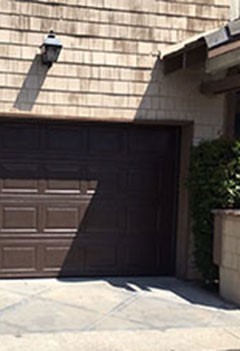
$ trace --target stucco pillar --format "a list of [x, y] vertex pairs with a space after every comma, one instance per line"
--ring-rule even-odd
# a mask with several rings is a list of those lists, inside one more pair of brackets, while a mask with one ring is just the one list
[[214, 262], [219, 265], [220, 273], [220, 295], [227, 300], [240, 305], [240, 210], [217, 210], [213, 212], [215, 216], [214, 227]]

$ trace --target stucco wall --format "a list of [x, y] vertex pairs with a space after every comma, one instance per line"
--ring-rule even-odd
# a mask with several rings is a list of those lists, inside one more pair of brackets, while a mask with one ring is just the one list
[[[196, 124], [195, 133], [195, 142], [204, 137], [211, 138], [217, 135], [222, 128], [223, 98], [207, 98], [200, 94], [198, 90], [202, 72], [198, 70], [183, 72], [164, 77], [161, 72], [161, 63], [157, 61], [158, 52], [168, 45], [178, 42], [199, 32], [214, 28], [225, 22], [229, 15], [228, 0], [178, 0], [174, 1], [154, 0], [65, 0], [49, 2], [45, 0], [26, 1], [14, 0], [0, 0], [0, 112], [18, 112], [24, 114], [29, 113], [67, 118], [71, 117], [109, 119], [193, 120]], [[55, 30], [64, 47], [57, 64], [48, 70], [40, 62], [39, 49], [44, 37], [52, 27]]]
[[240, 304], [240, 234], [240, 210], [219, 210], [215, 212], [215, 223], [214, 227], [215, 245], [215, 262], [219, 265], [220, 271], [220, 294], [226, 299], [235, 303]]

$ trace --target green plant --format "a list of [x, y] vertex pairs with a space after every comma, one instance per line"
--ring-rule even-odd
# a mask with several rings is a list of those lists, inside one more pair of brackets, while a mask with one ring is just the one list
[[205, 141], [193, 148], [190, 167], [189, 178], [187, 183], [190, 195], [190, 204], [192, 223], [192, 229], [194, 237], [194, 253], [196, 265], [206, 282], [211, 282], [218, 278], [218, 269], [214, 264], [212, 259], [213, 245], [213, 219], [212, 210], [216, 208], [235, 208], [240, 207], [240, 141], [232, 140], [220, 139], [210, 141]]

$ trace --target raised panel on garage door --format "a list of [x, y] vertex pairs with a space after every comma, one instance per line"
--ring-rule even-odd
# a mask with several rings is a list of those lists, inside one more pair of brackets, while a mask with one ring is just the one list
[[172, 127], [149, 126], [120, 124], [49, 122], [11, 121], [13, 122], [0, 122], [0, 277], [23, 277], [125, 275], [174, 275], [175, 255], [175, 234], [179, 129]]

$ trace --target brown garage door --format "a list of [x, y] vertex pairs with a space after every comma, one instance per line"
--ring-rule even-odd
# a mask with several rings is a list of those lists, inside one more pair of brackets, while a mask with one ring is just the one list
[[135, 126], [116, 124], [93, 124], [28, 122], [1, 122], [0, 127], [0, 277], [55, 276], [127, 275], [145, 275], [174, 274], [174, 242], [176, 202], [177, 152], [179, 133], [178, 129], [173, 127]]

